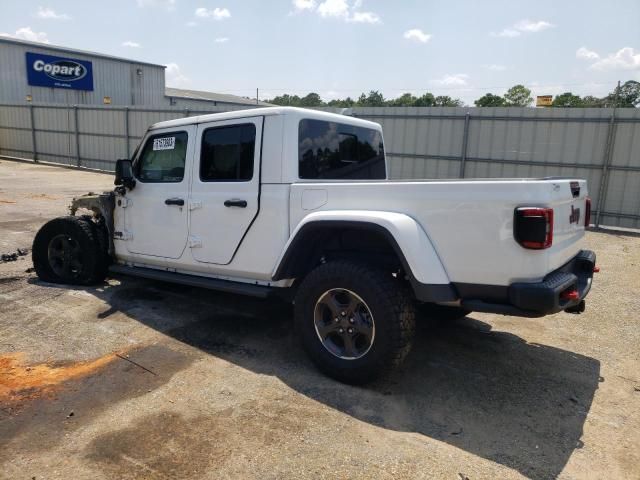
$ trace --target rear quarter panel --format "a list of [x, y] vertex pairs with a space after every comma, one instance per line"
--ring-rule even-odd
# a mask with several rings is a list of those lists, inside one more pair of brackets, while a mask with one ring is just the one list
[[[313, 210], [376, 210], [403, 213], [417, 220], [426, 233], [452, 282], [491, 285], [506, 285], [518, 281], [538, 282], [548, 273], [564, 264], [580, 250], [584, 233], [583, 216], [579, 225], [569, 224], [571, 205], [579, 205], [584, 213], [586, 182], [582, 180], [580, 198], [572, 199], [568, 180], [499, 179], [494, 180], [421, 181], [417, 182], [406, 181], [299, 183], [291, 185], [290, 212], [290, 232], [311, 212], [302, 208], [302, 198], [306, 189], [326, 190], [326, 201]], [[554, 210], [554, 240], [551, 248], [544, 250], [526, 250], [513, 239], [513, 217], [515, 207], [526, 206], [552, 206]]]

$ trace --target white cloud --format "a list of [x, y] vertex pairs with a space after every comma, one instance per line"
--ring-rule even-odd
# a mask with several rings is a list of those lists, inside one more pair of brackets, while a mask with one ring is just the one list
[[137, 0], [137, 6], [143, 8], [147, 7], [160, 8], [164, 8], [169, 11], [175, 10], [176, 0]]
[[228, 37], [217, 37], [219, 38], [215, 38], [214, 42], [217, 43], [226, 43], [230, 40], [229, 39]]
[[325, 0], [319, 5], [317, 10], [319, 14], [323, 17], [342, 17], [347, 18], [349, 14], [349, 6], [346, 0]]
[[136, 48], [140, 48], [141, 46], [142, 45], [138, 43], [133, 41], [126, 41], [122, 42], [121, 46], [126, 47]]
[[493, 31], [492, 34], [493, 36], [506, 37], [516, 37], [521, 35], [521, 32], [517, 30], [510, 28], [505, 28], [500, 32], [496, 34]]
[[194, 27], [198, 25], [197, 22], [193, 21], [190, 21], [185, 24], [188, 27]]
[[3, 36], [18, 39], [36, 42], [45, 43], [47, 44], [50, 43], [45, 32], [35, 32], [29, 27], [22, 27], [13, 34], [7, 33], [0, 33], [0, 36]]
[[202, 18], [212, 18], [216, 20], [222, 20], [226, 18], [230, 18], [231, 16], [230, 11], [226, 8], [221, 8], [217, 7], [213, 9], [208, 9], [201, 7], [195, 10], [195, 16]]
[[446, 86], [463, 86], [467, 85], [467, 80], [470, 76], [466, 74], [446, 74], [440, 79], [434, 81], [437, 85]]
[[433, 36], [424, 32], [420, 29], [411, 29], [404, 32], [403, 37], [406, 39], [422, 43], [427, 43]]
[[36, 15], [39, 18], [44, 19], [63, 20], [67, 20], [71, 19], [71, 16], [65, 13], [59, 14], [52, 9], [51, 8], [39, 6]]
[[576, 58], [587, 60], [596, 60], [600, 58], [599, 54], [586, 48], [587, 47], [580, 47], [576, 52]]
[[376, 13], [370, 12], [354, 12], [348, 20], [348, 21], [356, 23], [365, 23], [376, 24], [381, 23], [380, 17]]
[[316, 1], [314, 0], [293, 0], [293, 4], [295, 11], [299, 12], [307, 10], [311, 11], [315, 9], [316, 5]]
[[534, 33], [538, 32], [554, 27], [554, 25], [549, 22], [541, 20], [539, 21], [522, 20], [515, 25], [515, 29], [519, 31], [526, 32], [530, 32]]
[[167, 86], [182, 88], [190, 86], [191, 82], [187, 76], [183, 74], [179, 66], [175, 63], [169, 63], [166, 65], [165, 74], [166, 82]]
[[294, 11], [290, 15], [303, 12], [314, 12], [324, 18], [332, 18], [341, 20], [352, 23], [357, 23], [378, 24], [382, 23], [380, 16], [374, 12], [360, 10], [363, 4], [363, 0], [354, 0], [351, 5], [348, 0], [325, 0], [318, 4], [316, 0], [292, 0]]
[[489, 70], [494, 71], [503, 71], [507, 69], [507, 67], [503, 65], [497, 64], [490, 64], [486, 65], [483, 65], [483, 67]]
[[547, 21], [542, 20], [534, 21], [526, 19], [518, 22], [511, 26], [505, 28], [501, 31], [497, 33], [493, 32], [490, 33], [491, 36], [504, 37], [510, 38], [517, 37], [524, 33], [536, 33], [551, 28], [555, 27], [555, 25]]
[[605, 71], [606, 70], [633, 70], [640, 69], [640, 52], [636, 52], [634, 48], [630, 47], [624, 47], [614, 53], [609, 54], [607, 57], [599, 59], [589, 67], [592, 69]]

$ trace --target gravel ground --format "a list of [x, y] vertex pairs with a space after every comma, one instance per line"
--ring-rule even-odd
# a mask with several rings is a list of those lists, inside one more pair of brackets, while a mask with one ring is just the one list
[[[96, 288], [69, 288], [40, 282], [32, 272], [29, 254], [0, 264], [0, 477], [9, 479], [260, 478], [397, 478], [492, 479], [497, 478], [640, 479], [640, 235], [588, 232], [585, 244], [598, 254], [599, 272], [583, 315], [559, 314], [541, 319], [526, 319], [474, 313], [461, 322], [433, 329], [422, 324], [404, 370], [388, 379], [360, 388], [341, 385], [319, 374], [298, 348], [291, 334], [291, 309], [286, 305], [124, 277], [111, 278]], [[111, 188], [111, 176], [0, 160], [0, 254], [30, 247], [34, 232], [48, 219], [64, 214], [72, 195]]]

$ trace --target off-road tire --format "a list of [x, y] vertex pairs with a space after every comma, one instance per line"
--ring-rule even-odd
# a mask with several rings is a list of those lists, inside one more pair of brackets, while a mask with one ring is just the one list
[[[327, 262], [317, 267], [306, 276], [297, 289], [294, 312], [296, 331], [300, 337], [304, 348], [316, 366], [327, 375], [342, 382], [353, 384], [360, 384], [369, 382], [400, 365], [410, 350], [415, 330], [415, 316], [414, 303], [407, 287], [391, 274], [377, 268], [360, 263], [347, 260]], [[316, 304], [323, 294], [332, 289], [347, 289], [359, 296], [366, 304], [374, 320], [375, 332], [370, 348], [362, 357], [354, 359], [343, 359], [332, 354], [323, 344], [316, 330], [314, 316]]]
[[[98, 237], [96, 225], [92, 221], [80, 217], [67, 216], [54, 219], [45, 224], [37, 233], [34, 240], [32, 250], [32, 258], [35, 271], [41, 280], [52, 283], [83, 285], [90, 285], [103, 281], [106, 275], [105, 253]], [[77, 258], [80, 266], [67, 274], [62, 274], [54, 268], [50, 259], [50, 245], [53, 240], [64, 236], [77, 246]]]
[[111, 256], [109, 254], [109, 236], [107, 228], [102, 217], [99, 218], [102, 221], [96, 222], [91, 215], [83, 215], [79, 217], [87, 222], [93, 230], [94, 235], [98, 242], [100, 255], [96, 264], [96, 272], [97, 278], [103, 279], [107, 276], [109, 267], [112, 262]]

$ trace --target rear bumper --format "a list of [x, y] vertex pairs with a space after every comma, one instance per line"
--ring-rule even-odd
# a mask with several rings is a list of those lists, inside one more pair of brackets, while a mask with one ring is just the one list
[[[594, 252], [587, 250], [583, 250], [563, 266], [547, 275], [541, 282], [533, 283], [514, 283], [507, 287], [496, 287], [501, 290], [492, 289], [490, 295], [484, 297], [483, 292], [487, 292], [490, 287], [486, 287], [478, 289], [471, 288], [467, 285], [459, 285], [458, 290], [462, 298], [461, 303], [463, 307], [473, 311], [528, 317], [539, 317], [569, 309], [579, 310], [584, 299], [591, 289], [593, 274], [596, 263], [596, 256]], [[569, 299], [561, 294], [575, 289], [578, 294], [576, 298]], [[473, 293], [480, 293], [475, 299]]]

